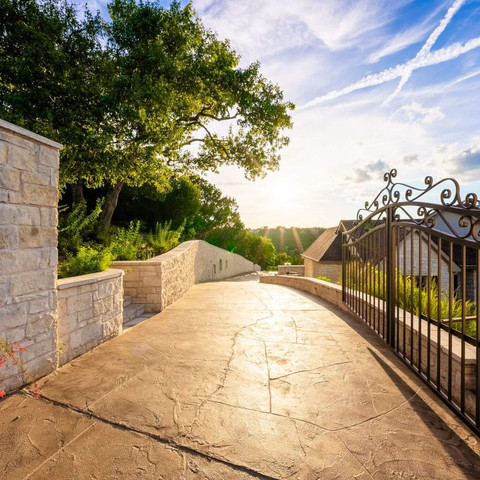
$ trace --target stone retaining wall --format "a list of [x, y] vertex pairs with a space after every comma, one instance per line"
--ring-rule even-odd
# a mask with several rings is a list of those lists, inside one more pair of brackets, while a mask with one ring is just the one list
[[58, 349], [59, 355], [58, 362], [60, 366], [109, 339], [120, 334], [122, 330], [123, 316], [123, 271], [111, 269], [107, 271], [59, 280], [57, 285], [58, 293]]
[[17, 353], [18, 365], [8, 362], [0, 370], [0, 388], [9, 392], [56, 369], [57, 359], [56, 314], [57, 295], [56, 286], [57, 264], [57, 209], [59, 152], [61, 145], [0, 119], [0, 342], [17, 342], [27, 350]]
[[304, 265], [278, 265], [277, 267], [277, 271], [279, 275], [290, 275], [305, 276], [305, 269]]
[[158, 312], [182, 297], [191, 286], [197, 283], [224, 279], [242, 274], [260, 270], [260, 267], [240, 256], [209, 244], [200, 240], [192, 240], [184, 243], [164, 254], [145, 261], [118, 261], [113, 263], [114, 268], [120, 268], [125, 271], [124, 284], [125, 294], [131, 296], [133, 303], [143, 303], [147, 312]]

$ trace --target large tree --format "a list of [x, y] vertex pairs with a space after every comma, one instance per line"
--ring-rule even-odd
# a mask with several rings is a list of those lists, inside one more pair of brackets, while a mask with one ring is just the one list
[[[285, 101], [281, 89], [262, 76], [256, 63], [243, 68], [239, 66], [239, 57], [227, 41], [219, 40], [214, 33], [205, 28], [189, 3], [184, 8], [176, 1], [168, 9], [154, 1], [137, 3], [133, 0], [114, 0], [109, 4], [110, 20], [104, 21], [86, 11], [81, 21], [69, 4], [53, 0], [35, 1], [0, 0], [0, 20], [4, 33], [0, 40], [0, 62], [0, 115], [62, 142], [67, 147], [62, 155], [62, 183], [75, 185], [76, 198], [81, 198], [81, 186], [108, 188], [101, 224], [107, 230], [123, 186], [153, 185], [158, 191], [167, 189], [173, 176], [218, 169], [222, 165], [235, 165], [243, 169], [247, 178], [254, 178], [278, 167], [279, 151], [289, 140], [282, 132], [292, 124], [288, 111], [294, 105]], [[227, 128], [215, 126], [227, 122]]]

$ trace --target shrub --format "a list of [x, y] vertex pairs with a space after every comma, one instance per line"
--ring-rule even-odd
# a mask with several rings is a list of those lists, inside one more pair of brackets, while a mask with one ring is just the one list
[[110, 241], [109, 248], [112, 254], [114, 260], [135, 260], [148, 257], [145, 251], [146, 246], [143, 236], [140, 231], [141, 225], [140, 221], [136, 222], [132, 221], [127, 228], [117, 228]]
[[66, 261], [59, 263], [59, 277], [62, 278], [75, 276], [98, 272], [108, 269], [112, 261], [112, 253], [107, 249], [99, 250], [89, 247], [81, 247], [78, 252], [77, 255], [68, 257]]
[[316, 277], [317, 279], [328, 282], [332, 282], [331, 281], [328, 277], [324, 276], [320, 276]]
[[[462, 300], [454, 293], [451, 306], [448, 296], [440, 291], [436, 282], [432, 277], [430, 281], [430, 289], [426, 286], [420, 287], [416, 277], [405, 275], [396, 268], [395, 272], [396, 294], [396, 303], [400, 308], [417, 316], [420, 314], [427, 315], [430, 304], [430, 319], [444, 321], [449, 319], [449, 310], [451, 309], [452, 318], [458, 318], [462, 316]], [[385, 301], [386, 297], [385, 293], [386, 277], [384, 272], [372, 266], [365, 265], [354, 268], [346, 287], [364, 292]], [[477, 307], [474, 301], [466, 300], [464, 305], [466, 317], [475, 315]], [[466, 321], [466, 328], [465, 333], [472, 336], [476, 334], [476, 322]], [[452, 328], [461, 331], [461, 322], [452, 322]], [[364, 283], [362, 279], [368, 278], [368, 282]]]
[[151, 250], [154, 255], [159, 255], [177, 246], [184, 230], [185, 222], [176, 230], [171, 230], [171, 220], [163, 225], [157, 222], [154, 232], [148, 233], [146, 236], [147, 245]]
[[85, 237], [96, 232], [98, 218], [102, 210], [104, 199], [97, 199], [96, 205], [92, 212], [87, 213], [87, 204], [85, 200], [76, 205], [70, 212], [66, 213], [68, 207], [65, 206], [59, 207], [58, 244], [59, 256], [66, 256], [78, 252], [85, 240]]

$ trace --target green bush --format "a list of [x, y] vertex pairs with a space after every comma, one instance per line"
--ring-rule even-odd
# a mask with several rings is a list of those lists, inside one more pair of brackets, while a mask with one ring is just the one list
[[112, 253], [107, 249], [99, 250], [88, 247], [81, 247], [75, 256], [70, 256], [64, 261], [59, 264], [59, 277], [63, 278], [99, 272], [108, 269], [112, 261]]
[[316, 277], [317, 279], [328, 282], [332, 282], [331, 281], [328, 277], [324, 276], [320, 276]]
[[157, 223], [154, 232], [151, 232], [146, 235], [147, 248], [150, 249], [154, 256], [159, 255], [177, 246], [184, 230], [185, 222], [176, 230], [172, 230], [171, 227], [172, 222], [170, 221], [162, 225], [162, 223]]
[[64, 206], [59, 207], [58, 244], [59, 256], [62, 257], [77, 253], [84, 243], [87, 236], [94, 234], [97, 227], [98, 218], [102, 210], [104, 198], [97, 199], [96, 205], [92, 212], [87, 213], [87, 204], [85, 200], [74, 206], [72, 210], [67, 213], [68, 207]]
[[140, 232], [141, 224], [140, 220], [136, 222], [132, 221], [127, 228], [117, 228], [110, 239], [109, 248], [112, 254], [114, 260], [136, 260], [146, 258], [149, 256], [145, 253], [146, 245], [142, 233]]

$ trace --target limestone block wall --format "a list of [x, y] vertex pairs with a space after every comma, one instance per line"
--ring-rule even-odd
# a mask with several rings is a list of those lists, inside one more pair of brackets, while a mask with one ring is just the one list
[[58, 280], [58, 340], [59, 366], [64, 364], [109, 339], [120, 334], [122, 330], [123, 316], [123, 270], [110, 269], [105, 272], [101, 272]]
[[125, 270], [124, 285], [125, 294], [131, 296], [134, 303], [144, 303], [148, 312], [158, 312], [183, 296], [190, 287], [196, 283], [219, 280], [250, 272], [259, 271], [260, 267], [240, 256], [209, 244], [200, 240], [192, 240], [184, 243], [164, 254], [145, 261], [120, 261], [114, 262], [113, 267]]
[[305, 272], [305, 266], [303, 265], [279, 265], [278, 264], [277, 269], [278, 274], [283, 275], [291, 275], [291, 274], [299, 276], [304, 276]]
[[337, 283], [341, 283], [342, 275], [342, 262], [317, 262], [313, 260], [308, 258], [304, 258], [305, 270], [305, 276], [315, 278], [321, 276], [327, 277], [333, 282]]
[[59, 152], [61, 145], [0, 119], [0, 342], [19, 342], [26, 350], [18, 354], [20, 364], [14, 365], [10, 362], [0, 370], [0, 388], [11, 391], [55, 369], [57, 360], [56, 317], [57, 292], [56, 287], [57, 253], [57, 203]]

